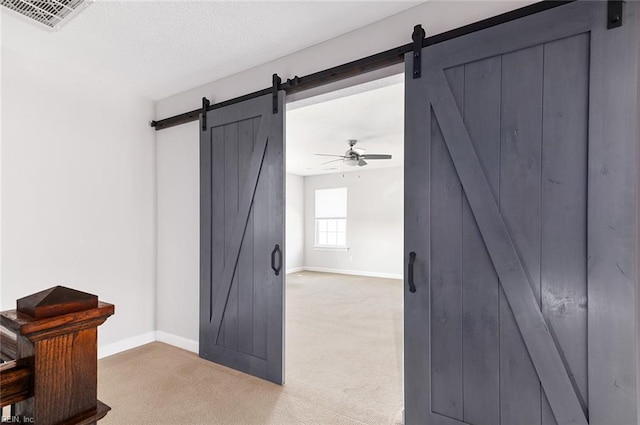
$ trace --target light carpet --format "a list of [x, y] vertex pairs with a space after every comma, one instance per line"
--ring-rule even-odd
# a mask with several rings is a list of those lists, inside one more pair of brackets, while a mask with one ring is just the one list
[[287, 275], [286, 311], [285, 386], [279, 386], [211, 362], [201, 359], [195, 354], [161, 343], [153, 343], [99, 360], [98, 398], [113, 408], [100, 425], [162, 424], [261, 425], [389, 425], [401, 424], [403, 398], [402, 381], [402, 281], [398, 280], [309, 272]]

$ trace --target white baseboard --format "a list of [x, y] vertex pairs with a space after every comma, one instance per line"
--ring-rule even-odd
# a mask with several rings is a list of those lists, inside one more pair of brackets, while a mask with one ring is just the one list
[[100, 359], [125, 351], [150, 343], [156, 341], [156, 331], [152, 331], [112, 343], [104, 345], [98, 347], [98, 359]]
[[165, 343], [191, 352], [198, 353], [199, 346], [198, 341], [192, 340], [165, 332], [161, 331], [152, 331], [146, 333], [125, 339], [114, 343], [103, 345], [98, 347], [98, 359], [100, 359], [122, 352], [157, 341]]
[[185, 350], [190, 352], [199, 353], [199, 345], [198, 341], [193, 340], [172, 334], [162, 331], [156, 331], [156, 340]]
[[304, 267], [297, 267], [293, 268], [287, 269], [286, 274], [296, 273], [304, 270]]
[[402, 274], [386, 273], [373, 272], [338, 269], [320, 267], [304, 266], [303, 269], [307, 271], [322, 272], [329, 273], [364, 276], [380, 278], [393, 279], [399, 279], [401, 280], [405, 278]]

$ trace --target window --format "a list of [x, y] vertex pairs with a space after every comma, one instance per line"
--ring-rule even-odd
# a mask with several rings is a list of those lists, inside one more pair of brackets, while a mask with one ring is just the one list
[[315, 246], [329, 248], [346, 248], [346, 242], [347, 201], [347, 188], [335, 188], [333, 189], [319, 189], [315, 191]]

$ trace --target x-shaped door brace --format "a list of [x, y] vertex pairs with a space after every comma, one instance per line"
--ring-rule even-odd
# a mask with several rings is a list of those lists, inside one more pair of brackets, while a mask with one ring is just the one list
[[559, 425], [577, 424], [587, 425], [586, 418], [555, 343], [550, 333], [540, 309], [510, 235], [491, 190], [444, 73], [441, 69], [432, 69], [426, 74], [427, 88], [432, 98], [431, 105], [437, 119], [447, 147], [487, 249], [528, 351], [556, 419]]

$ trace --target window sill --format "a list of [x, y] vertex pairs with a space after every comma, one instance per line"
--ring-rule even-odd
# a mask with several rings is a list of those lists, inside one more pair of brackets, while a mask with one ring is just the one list
[[350, 248], [347, 246], [314, 246], [314, 250], [321, 251], [342, 251], [344, 252], [349, 251]]

